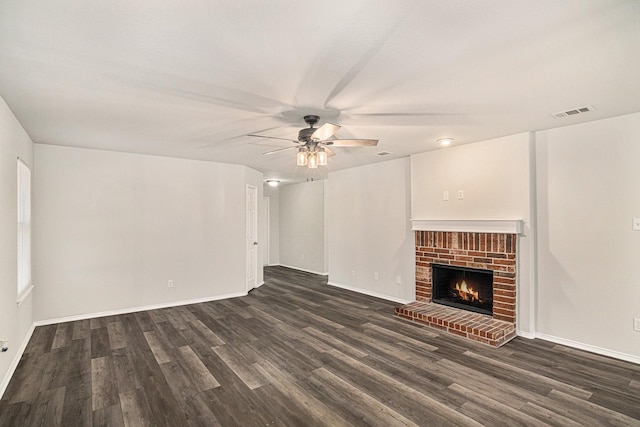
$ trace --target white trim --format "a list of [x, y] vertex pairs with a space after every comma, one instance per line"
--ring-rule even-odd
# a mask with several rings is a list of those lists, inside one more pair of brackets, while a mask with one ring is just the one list
[[19, 348], [6, 373], [5, 376], [0, 384], [0, 398], [2, 398], [11, 379], [16, 369], [29, 342], [34, 331], [36, 326], [35, 321], [31, 326]]
[[408, 304], [412, 301], [386, 295], [375, 292], [354, 287], [329, 281], [327, 284], [335, 287], [351, 291], [370, 296], [390, 301], [402, 304]]
[[620, 352], [574, 341], [541, 333], [536, 333], [534, 337], [544, 340], [585, 351], [621, 360], [637, 364], [640, 364], [640, 357], [635, 355]]
[[166, 308], [185, 305], [194, 304], [239, 297], [247, 296], [247, 292], [239, 292], [210, 297], [208, 297], [186, 300], [136, 307], [92, 313], [83, 314], [50, 319], [40, 320], [33, 323], [37, 326], [40, 326], [95, 318], [116, 315]]
[[319, 275], [323, 275], [325, 276], [329, 274], [328, 272], [323, 272], [325, 273], [315, 271], [292, 266], [283, 264], [274, 264], [271, 266], [280, 266], [305, 272]]
[[516, 334], [524, 338], [531, 339], [535, 339], [536, 337], [535, 333], [520, 330], [516, 330]]
[[17, 305], [20, 306], [24, 301], [34, 288], [34, 286], [35, 285], [31, 284], [19, 294], [17, 300]]
[[[529, 216], [530, 220], [529, 225], [529, 248], [530, 252], [529, 257], [529, 292], [526, 296], [529, 304], [529, 329], [534, 335], [537, 328], [538, 286], [538, 225], [537, 202], [538, 198], [537, 191], [537, 153], [536, 132], [530, 132], [529, 135], [529, 203], [530, 207]], [[517, 305], [521, 302], [524, 296], [518, 286], [517, 295]], [[517, 256], [517, 271], [520, 271], [521, 257]], [[518, 239], [520, 244], [523, 239]]]
[[431, 220], [411, 219], [412, 230], [417, 231], [439, 231], [462, 232], [504, 233], [511, 234], [523, 234], [523, 221], [519, 219], [511, 220]]

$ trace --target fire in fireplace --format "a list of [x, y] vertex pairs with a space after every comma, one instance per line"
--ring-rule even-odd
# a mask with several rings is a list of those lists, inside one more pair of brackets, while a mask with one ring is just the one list
[[438, 264], [432, 264], [432, 287], [433, 291], [432, 302], [490, 315], [493, 314], [493, 271], [448, 265]]

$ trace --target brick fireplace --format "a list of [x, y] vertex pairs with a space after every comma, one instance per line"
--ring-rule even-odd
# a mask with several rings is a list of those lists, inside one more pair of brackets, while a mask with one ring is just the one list
[[[403, 319], [441, 329], [454, 334], [497, 347], [516, 337], [516, 327], [517, 236], [521, 231], [521, 221], [414, 221], [416, 244], [415, 258], [416, 264], [416, 301], [396, 308], [395, 316]], [[432, 303], [432, 264], [438, 264], [493, 271], [493, 315], [487, 315]]]

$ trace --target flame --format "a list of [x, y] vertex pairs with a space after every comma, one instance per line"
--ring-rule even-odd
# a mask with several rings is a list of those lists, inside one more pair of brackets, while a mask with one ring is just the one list
[[463, 279], [462, 284], [456, 283], [456, 291], [458, 292], [458, 296], [462, 299], [466, 301], [479, 301], [479, 296], [477, 291], [473, 290], [473, 288], [469, 287]]

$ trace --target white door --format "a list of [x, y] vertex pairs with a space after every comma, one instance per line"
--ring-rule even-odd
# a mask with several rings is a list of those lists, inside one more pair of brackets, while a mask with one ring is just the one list
[[256, 287], [257, 283], [257, 255], [258, 251], [257, 232], [257, 188], [253, 186], [247, 185], [246, 198], [246, 227], [247, 269], [247, 292]]

